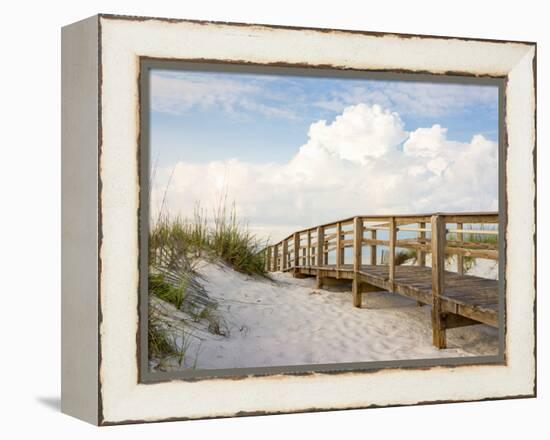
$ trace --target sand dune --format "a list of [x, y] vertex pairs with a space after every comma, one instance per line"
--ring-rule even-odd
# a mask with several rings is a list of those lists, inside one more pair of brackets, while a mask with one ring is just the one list
[[163, 365], [163, 369], [195, 368], [204, 369], [255, 367], [410, 359], [453, 357], [496, 354], [498, 349], [497, 330], [484, 325], [448, 330], [448, 350], [437, 350], [431, 344], [430, 306], [418, 307], [414, 301], [386, 292], [365, 293], [362, 308], [353, 308], [350, 290], [332, 291], [315, 289], [314, 279], [295, 279], [289, 274], [273, 273], [273, 281], [243, 275], [221, 264], [203, 262], [198, 270], [204, 279], [204, 284], [211, 296], [219, 301], [218, 311], [225, 321], [226, 336], [214, 335], [206, 331], [205, 324], [197, 323], [192, 336], [182, 336], [180, 320], [186, 318], [185, 314], [168, 304], [156, 299], [154, 304], [173, 324], [170, 331], [180, 346], [187, 344], [186, 354], [181, 366], [175, 361]]

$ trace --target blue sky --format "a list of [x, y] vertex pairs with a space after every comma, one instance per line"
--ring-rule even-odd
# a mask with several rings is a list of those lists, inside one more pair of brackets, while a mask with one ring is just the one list
[[[407, 130], [439, 124], [447, 128], [449, 137], [458, 141], [468, 142], [475, 133], [497, 142], [498, 133], [498, 90], [496, 86], [486, 86], [355, 79], [263, 75], [235, 73], [168, 71], [156, 70], [152, 72], [151, 157], [161, 166], [180, 160], [202, 163], [233, 158], [254, 162], [285, 162], [306, 142], [309, 125], [323, 119], [331, 122], [347, 105], [362, 102], [381, 105], [399, 114]], [[196, 90], [193, 94], [187, 93], [193, 86]], [[178, 90], [178, 83], [186, 86]]]
[[280, 239], [294, 230], [359, 214], [400, 214], [442, 211], [498, 211], [498, 87], [462, 84], [333, 78], [158, 70], [151, 73], [151, 162], [153, 169], [151, 212], [160, 206], [172, 215], [190, 216], [197, 202], [211, 208], [225, 191], [236, 204], [239, 216], [247, 221], [259, 236]]

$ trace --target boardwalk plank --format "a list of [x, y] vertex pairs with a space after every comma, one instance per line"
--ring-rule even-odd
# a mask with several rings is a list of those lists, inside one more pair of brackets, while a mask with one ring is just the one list
[[[470, 317], [474, 314], [477, 320], [497, 327], [498, 305], [498, 281], [467, 275], [460, 275], [454, 272], [445, 271], [445, 285], [441, 295], [444, 306], [448, 309], [468, 308]], [[432, 275], [430, 267], [414, 266], [395, 266], [395, 289], [400, 294], [430, 304], [432, 285]], [[371, 265], [361, 265], [359, 271], [364, 281], [377, 287], [382, 290], [389, 289], [389, 266]], [[351, 277], [353, 273], [353, 264], [343, 264], [338, 272], [343, 279], [347, 273]], [[337, 271], [336, 265], [326, 265], [319, 269], [323, 271]], [[318, 267], [312, 266], [304, 270], [318, 270]]]

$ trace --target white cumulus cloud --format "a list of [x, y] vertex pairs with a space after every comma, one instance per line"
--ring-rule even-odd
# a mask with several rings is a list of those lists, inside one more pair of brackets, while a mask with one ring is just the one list
[[358, 162], [365, 163], [372, 157], [379, 157], [385, 154], [404, 140], [406, 136], [401, 119], [397, 113], [385, 110], [377, 104], [370, 106], [363, 104], [346, 107], [342, 114], [336, 117], [333, 123], [327, 125], [326, 121], [322, 120], [311, 125], [308, 133], [309, 141], [302, 149], [309, 148], [313, 150], [324, 149], [330, 153], [342, 159]]
[[477, 134], [468, 142], [458, 142], [447, 138], [447, 129], [438, 125], [417, 129], [407, 134], [399, 115], [376, 105], [359, 104], [347, 107], [330, 123], [321, 120], [310, 125], [307, 141], [288, 162], [259, 164], [237, 159], [199, 164], [180, 161], [172, 167], [157, 171], [151, 204], [153, 214], [166, 193], [165, 209], [173, 215], [190, 216], [198, 200], [204, 208], [214, 206], [222, 193], [227, 191], [231, 200], [235, 200], [239, 215], [247, 219], [251, 228], [263, 237], [269, 236], [276, 241], [296, 229], [359, 214], [399, 213], [414, 213], [434, 211], [458, 211], [497, 210], [498, 168], [497, 144]]

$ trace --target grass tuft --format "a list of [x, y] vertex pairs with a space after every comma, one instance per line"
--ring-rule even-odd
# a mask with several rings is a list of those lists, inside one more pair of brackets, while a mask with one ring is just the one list
[[230, 265], [236, 270], [251, 275], [265, 275], [265, 261], [264, 253], [259, 251], [265, 247], [265, 243], [260, 242], [249, 230], [246, 224], [238, 221], [234, 203], [228, 212], [226, 203], [221, 203], [218, 208], [215, 215], [213, 228], [207, 232], [207, 245], [217, 257], [223, 260]]
[[178, 351], [178, 348], [174, 341], [169, 338], [163, 325], [160, 317], [154, 309], [150, 307], [148, 318], [148, 350], [150, 358], [165, 358], [171, 356], [177, 355]]
[[159, 273], [155, 274], [149, 273], [149, 292], [161, 299], [172, 304], [179, 309], [183, 304], [185, 298], [186, 284], [184, 283], [174, 285], [174, 284], [166, 282], [164, 275]]
[[[462, 241], [466, 242], [475, 243], [487, 244], [498, 245], [498, 235], [490, 234], [474, 233], [464, 232]], [[486, 230], [490, 231], [495, 230], [495, 226], [489, 225], [481, 224], [476, 226], [474, 225], [467, 225], [463, 228], [466, 230], [470, 229], [481, 230], [481, 231]], [[450, 233], [448, 239], [458, 241], [457, 233]]]
[[401, 265], [405, 263], [407, 261], [411, 259], [416, 259], [417, 255], [417, 254], [416, 250], [412, 249], [408, 250], [402, 250], [397, 252], [395, 258], [395, 265]]
[[235, 205], [228, 209], [227, 204], [224, 200], [214, 211], [213, 221], [208, 222], [205, 211], [197, 207], [191, 220], [183, 219], [179, 217], [171, 218], [166, 215], [160, 217], [150, 230], [150, 261], [156, 261], [159, 255], [164, 257], [168, 254], [173, 257], [179, 258], [183, 256], [189, 261], [201, 257], [216, 259], [220, 259], [237, 271], [250, 275], [265, 275], [265, 257], [262, 251], [267, 244], [257, 239], [255, 235], [250, 232], [247, 224], [238, 220]]

